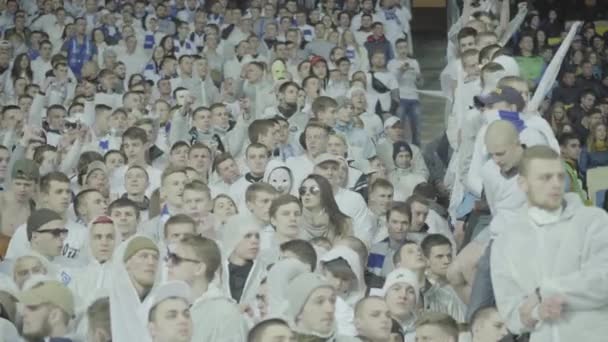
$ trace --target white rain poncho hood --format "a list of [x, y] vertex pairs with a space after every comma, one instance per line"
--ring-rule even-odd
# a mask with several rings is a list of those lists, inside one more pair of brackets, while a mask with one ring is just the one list
[[321, 264], [341, 258], [346, 261], [357, 279], [351, 281], [351, 286], [348, 292], [341, 297], [350, 305], [354, 307], [358, 300], [364, 297], [366, 292], [366, 287], [363, 272], [363, 268], [361, 265], [360, 259], [357, 253], [350, 248], [345, 246], [336, 246], [326, 253], [321, 258]]
[[[132, 282], [123, 260], [129, 245], [134, 239], [143, 238], [153, 241], [147, 237], [140, 235], [135, 235], [120, 244], [114, 253], [111, 275], [113, 282], [110, 292], [111, 324], [113, 341], [118, 342], [127, 342], [140, 341], [142, 336], [147, 336], [147, 328], [145, 323], [138, 319], [133, 319], [142, 309], [142, 302]], [[160, 259], [156, 271], [156, 278], [155, 285], [158, 284], [161, 275], [160, 268]]]
[[268, 302], [268, 317], [282, 317], [286, 314], [287, 306], [287, 290], [290, 282], [298, 275], [309, 271], [309, 266], [294, 258], [285, 258], [275, 263], [267, 274], [268, 294], [269, 295]]
[[608, 240], [608, 218], [603, 210], [593, 207], [585, 207], [577, 193], [566, 193], [561, 211], [551, 212], [525, 206], [516, 212], [501, 211], [492, 222], [490, 228], [506, 233], [499, 234], [492, 244], [491, 263], [491, 275], [498, 310], [510, 331], [516, 335], [530, 330], [521, 323], [519, 309], [527, 296], [533, 295], [537, 289], [543, 299], [558, 295], [564, 298], [565, 304], [560, 319], [550, 322], [539, 322], [531, 332], [530, 342], [550, 341], [555, 342], [575, 341], [596, 342], [605, 341], [608, 334], [608, 327], [605, 323], [608, 316], [608, 277], [605, 272], [608, 261], [608, 250], [605, 245]]
[[230, 217], [226, 222], [222, 236], [223, 236], [221, 246], [223, 258], [228, 259], [233, 252], [240, 241], [249, 233], [260, 233], [261, 228], [252, 215], [244, 214], [241, 214]]
[[283, 194], [288, 194], [292, 192], [293, 186], [293, 175], [291, 171], [286, 164], [278, 160], [273, 159], [268, 162], [266, 169], [264, 174], [263, 181], [273, 186], [278, 191]]
[[[137, 317], [131, 319], [138, 319], [147, 326], [150, 319], [150, 314], [153, 308], [157, 306], [160, 303], [167, 299], [174, 298], [178, 298], [183, 299], [187, 302], [189, 306], [192, 304], [192, 295], [190, 286], [183, 282], [179, 281], [169, 281], [155, 288], [146, 298], [140, 307]], [[136, 341], [141, 342], [151, 342], [152, 338], [148, 329], [145, 335], [143, 335]], [[190, 332], [192, 333], [192, 328]]]
[[329, 339], [335, 334], [336, 328], [336, 323], [334, 319], [333, 325], [335, 327], [327, 334], [321, 334], [314, 332], [305, 330], [297, 324], [297, 318], [300, 314], [314, 291], [320, 288], [333, 288], [327, 280], [320, 274], [308, 272], [304, 272], [295, 276], [289, 283], [286, 293], [287, 297], [286, 316], [287, 320], [291, 326], [293, 331], [300, 334], [309, 335]]
[[[89, 264], [81, 270], [74, 274], [73, 280], [69, 285], [74, 294], [77, 304], [77, 311], [83, 310], [98, 298], [108, 296], [108, 292], [112, 285], [112, 265], [115, 254], [113, 252], [111, 257], [102, 264], [94, 257], [91, 247], [91, 241], [94, 237], [90, 236], [86, 242], [83, 253], [88, 257]], [[114, 239], [115, 243], [113, 249], [115, 252], [122, 239], [120, 233], [114, 225]], [[89, 232], [92, 232], [93, 223], [97, 218], [90, 222], [88, 226]]]
[[[230, 285], [230, 263], [229, 259], [235, 250], [238, 244], [244, 239], [247, 234], [259, 234], [261, 229], [254, 217], [250, 214], [240, 214], [229, 219], [224, 229], [222, 243], [222, 260], [223, 258], [221, 280], [222, 286], [226, 294], [231, 298], [233, 298]], [[254, 260], [251, 268], [248, 273], [247, 278], [243, 286], [242, 292], [238, 301], [240, 304], [255, 305], [257, 290], [266, 270], [264, 263], [260, 257], [259, 251], [258, 254]]]

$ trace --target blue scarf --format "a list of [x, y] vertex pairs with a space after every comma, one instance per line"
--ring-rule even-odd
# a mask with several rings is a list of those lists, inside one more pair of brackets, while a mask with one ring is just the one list
[[345, 55], [351, 62], [355, 59], [356, 55], [355, 49], [351, 47], [347, 47], [345, 51]]
[[384, 9], [385, 17], [385, 18], [387, 21], [392, 20], [396, 21], [396, 23], [400, 26], [401, 26], [401, 22], [398, 17], [396, 13], [396, 9], [394, 8], [390, 8], [392, 9]]
[[144, 39], [144, 49], [150, 49], [154, 48], [155, 44], [155, 37], [154, 32], [148, 31], [145, 36]]
[[69, 45], [68, 58], [68, 63], [75, 74], [79, 77], [80, 73], [82, 67], [85, 62], [91, 60], [93, 53], [93, 45], [88, 37], [84, 37], [83, 44], [79, 46], [78, 42], [76, 37], [71, 39]]
[[518, 112], [502, 111], [502, 110], [498, 112], [500, 119], [503, 120], [511, 122], [515, 127], [520, 134], [526, 127], [526, 125], [524, 121], [520, 118], [520, 114]]

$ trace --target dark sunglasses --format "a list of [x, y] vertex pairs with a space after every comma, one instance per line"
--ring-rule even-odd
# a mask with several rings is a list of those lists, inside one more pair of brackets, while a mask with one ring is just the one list
[[315, 186], [312, 186], [308, 188], [303, 186], [301, 186], [298, 190], [299, 195], [302, 196], [306, 194], [307, 192], [311, 194], [312, 195], [316, 195], [320, 193], [320, 191], [319, 187]]
[[178, 265], [184, 262], [189, 262], [199, 264], [201, 261], [193, 259], [185, 258], [180, 256], [175, 253], [168, 251], [167, 250], [167, 255], [165, 259], [166, 262], [171, 264]]
[[56, 238], [66, 234], [68, 233], [68, 229], [62, 228], [58, 228], [56, 229], [42, 230], [38, 230], [37, 233], [46, 233], [50, 234], [54, 237]]
[[65, 123], [65, 129], [70, 130], [77, 129], [78, 127], [78, 123], [66, 122]]

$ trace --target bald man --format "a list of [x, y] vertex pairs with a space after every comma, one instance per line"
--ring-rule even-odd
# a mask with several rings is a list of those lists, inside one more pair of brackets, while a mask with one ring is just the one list
[[[494, 218], [499, 211], [516, 211], [526, 204], [526, 197], [518, 184], [518, 168], [525, 148], [520, 141], [518, 130], [510, 121], [500, 120], [491, 123], [488, 127], [484, 139], [490, 158], [484, 165], [481, 172], [484, 194]], [[492, 228], [492, 224], [476, 237], [475, 241], [471, 242], [465, 249], [476, 255], [485, 250], [479, 259], [470, 258], [463, 261], [455, 260], [460, 265], [462, 273], [475, 273], [472, 285], [468, 308], [467, 317], [471, 319], [472, 314], [482, 307], [490, 306], [495, 304], [490, 275], [490, 262], [491, 240], [500, 233]]]
[[[481, 175], [485, 198], [493, 217], [499, 210], [515, 210], [526, 204], [526, 196], [517, 184], [518, 174], [518, 165], [523, 154], [524, 148], [520, 141], [519, 133], [511, 121], [499, 120], [491, 123], [487, 128], [484, 141], [491, 159], [486, 161], [481, 170]], [[483, 262], [478, 264], [479, 259], [483, 254], [493, 233], [487, 227], [458, 254], [448, 271], [448, 279], [465, 303], [469, 303], [474, 278], [479, 266], [484, 267]]]
[[391, 333], [392, 321], [387, 303], [382, 297], [374, 296], [365, 297], [358, 302], [355, 307], [355, 324], [361, 340], [373, 342], [382, 342], [389, 341]]
[[490, 159], [483, 165], [481, 173], [483, 186], [485, 197], [493, 217], [496, 216], [497, 210], [512, 210], [517, 209], [526, 203], [526, 198], [524, 192], [517, 186], [518, 165], [523, 154], [524, 148], [520, 141], [519, 134], [516, 128], [511, 122], [503, 120], [499, 120], [489, 124], [485, 137], [485, 142]]
[[504, 337], [508, 334], [507, 328], [505, 322], [500, 315], [496, 307], [493, 306], [480, 309], [475, 314], [472, 319], [471, 328], [472, 342], [497, 342], [502, 341]]

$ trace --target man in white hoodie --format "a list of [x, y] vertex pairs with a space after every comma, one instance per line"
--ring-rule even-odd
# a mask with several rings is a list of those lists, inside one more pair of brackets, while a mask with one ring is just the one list
[[491, 251], [491, 274], [498, 310], [505, 319], [509, 330], [514, 334], [531, 333], [531, 341], [567, 341], [572, 340], [603, 341], [608, 331], [605, 320], [608, 314], [608, 296], [605, 290], [608, 286], [605, 267], [608, 257], [608, 232], [605, 228], [608, 223], [608, 217], [605, 212], [597, 208], [583, 206], [579, 196], [575, 194], [564, 195], [565, 172], [559, 154], [545, 146], [534, 146], [525, 151], [520, 166], [519, 184], [527, 197], [527, 205], [517, 211], [499, 213], [490, 226], [496, 236]]
[[186, 282], [191, 287], [194, 301], [190, 311], [194, 322], [193, 341], [206, 342], [212, 342], [220, 339], [227, 342], [238, 342], [245, 341], [247, 334], [247, 325], [235, 301], [225, 295], [217, 286], [212, 284], [221, 264], [221, 255], [218, 245], [212, 240], [198, 236], [187, 236], [177, 243], [169, 245], [168, 264], [168, 280], [178, 280]]
[[190, 310], [194, 324], [193, 341], [212, 342], [220, 338], [225, 341], [233, 342], [244, 341], [247, 335], [247, 325], [235, 301], [225, 296], [221, 290], [212, 284], [221, 264], [221, 255], [218, 245], [212, 240], [197, 236], [187, 236], [178, 242], [169, 246], [168, 264], [170, 280], [180, 280], [186, 282], [192, 289], [194, 302]]
[[74, 273], [74, 279], [69, 285], [75, 296], [76, 306], [88, 305], [92, 299], [98, 298], [100, 294], [105, 295], [111, 284], [110, 272], [111, 258], [116, 246], [120, 243], [120, 235], [114, 225], [112, 219], [106, 216], [100, 216], [91, 221], [87, 252], [90, 254], [90, 260], [88, 265]]
[[244, 308], [253, 307], [255, 304], [255, 297], [262, 279], [265, 275], [266, 271], [266, 266], [263, 260], [259, 257], [260, 243], [260, 226], [257, 222], [253, 221], [249, 215], [238, 215], [230, 218], [226, 224], [223, 233], [222, 246], [223, 258], [222, 283], [224, 292], [240, 304]]
[[148, 300], [146, 300], [144, 312], [145, 318], [148, 323], [147, 327], [151, 342], [187, 342], [192, 341], [193, 327], [193, 321], [191, 317], [191, 292], [189, 286], [182, 282], [167, 282], [154, 289]]

